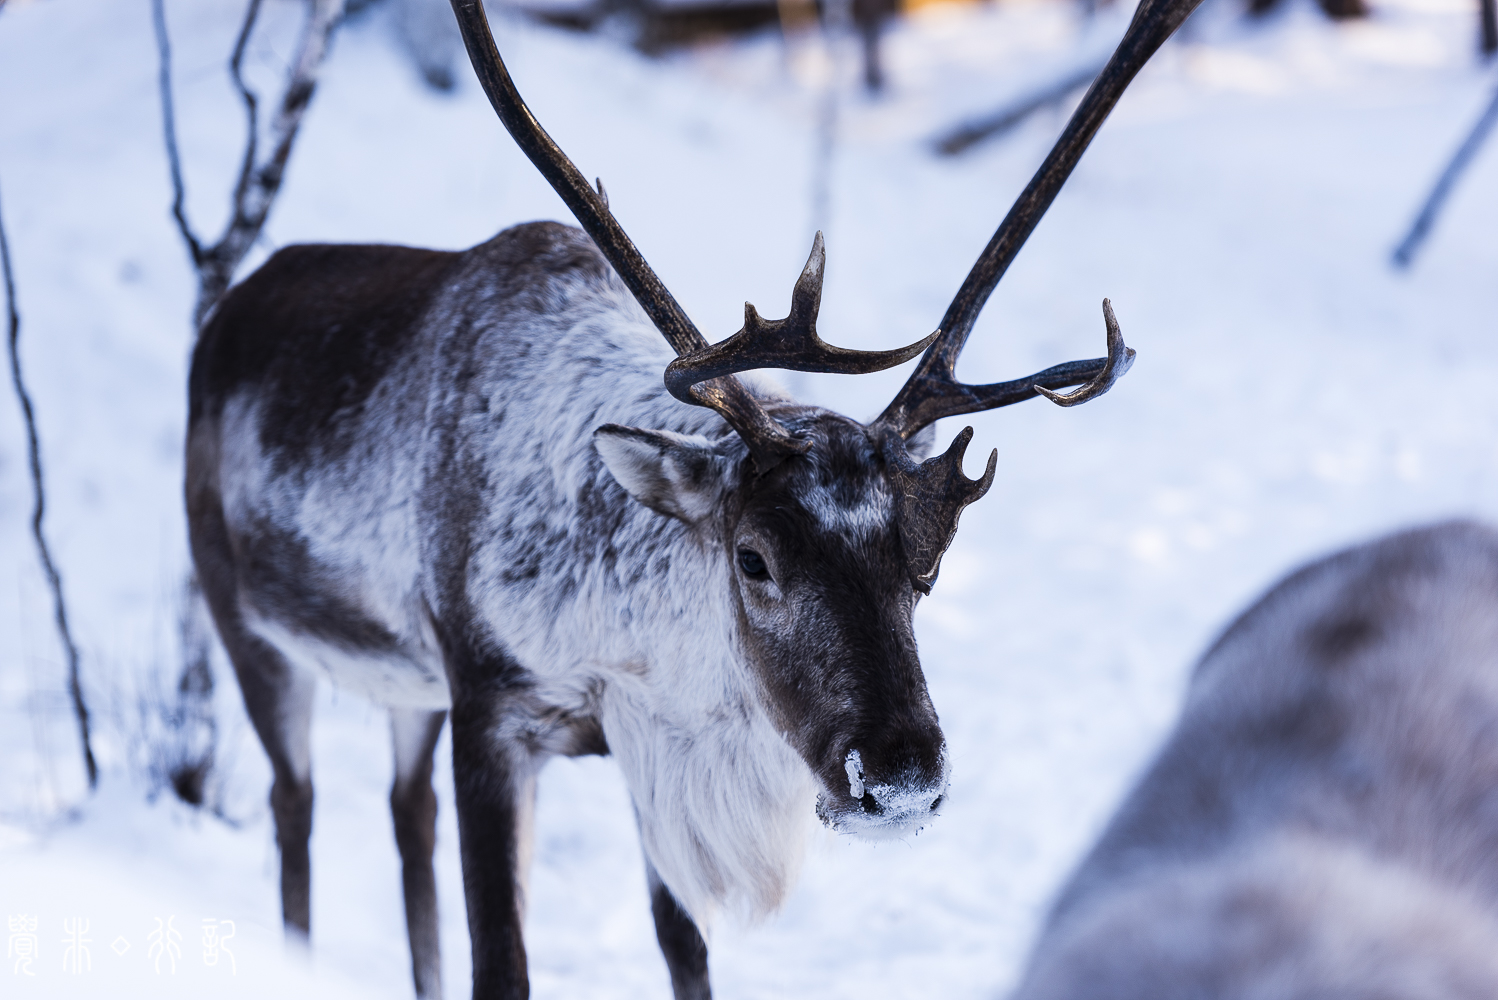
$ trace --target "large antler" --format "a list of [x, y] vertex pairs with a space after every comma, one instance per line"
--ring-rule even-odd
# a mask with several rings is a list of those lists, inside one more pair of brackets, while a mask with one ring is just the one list
[[[1074, 405], [1102, 394], [1128, 370], [1135, 352], [1125, 346], [1110, 305], [1104, 301], [1109, 353], [1107, 358], [1070, 362], [1011, 382], [969, 386], [955, 379], [955, 365], [973, 326], [989, 296], [1070, 175], [1104, 120], [1143, 65], [1202, 0], [1142, 0], [1128, 29], [1110, 61], [1084, 97], [1053, 149], [1009, 212], [958, 291], [941, 322], [939, 336], [900, 392], [876, 421], [876, 425], [896, 431], [903, 440], [942, 417], [1006, 406], [1042, 394], [1062, 405]], [[1054, 389], [1080, 384], [1084, 387], [1068, 395], [1055, 394]]]
[[908, 361], [931, 343], [930, 337], [901, 350], [881, 352], [850, 351], [824, 344], [813, 326], [820, 297], [824, 254], [820, 233], [815, 239], [811, 259], [796, 286], [791, 315], [782, 321], [766, 322], [747, 304], [745, 329], [721, 344], [710, 346], [645, 260], [611, 213], [600, 182], [597, 192], [530, 113], [504, 66], [489, 27], [482, 0], [451, 0], [470, 59], [485, 93], [511, 137], [561, 197], [679, 357], [668, 369], [667, 386], [678, 399], [715, 409], [746, 441], [758, 472], [763, 473], [788, 456], [806, 451], [808, 443], [795, 437], [771, 417], [733, 374], [756, 368], [773, 367], [816, 372], [861, 373], [881, 370]]
[[[941, 557], [954, 535], [962, 508], [987, 493], [995, 474], [997, 451], [991, 453], [984, 476], [971, 481], [962, 473], [961, 460], [973, 428], [965, 428], [945, 454], [916, 465], [905, 451], [904, 440], [941, 417], [992, 409], [1042, 395], [1063, 406], [1077, 405], [1104, 393], [1130, 368], [1136, 352], [1126, 346], [1109, 300], [1103, 301], [1108, 357], [1062, 364], [1014, 381], [972, 386], [956, 380], [955, 365], [976, 319], [994, 288], [1069, 176], [1109, 112], [1143, 65], [1202, 0], [1142, 0], [1128, 29], [1110, 61], [1084, 97], [1049, 156], [1009, 212], [965, 280], [943, 318], [936, 339], [899, 393], [872, 426], [884, 441], [883, 451], [892, 484], [897, 488], [900, 531], [913, 587], [928, 594], [937, 576]], [[1081, 388], [1064, 395], [1054, 390], [1080, 384]]]

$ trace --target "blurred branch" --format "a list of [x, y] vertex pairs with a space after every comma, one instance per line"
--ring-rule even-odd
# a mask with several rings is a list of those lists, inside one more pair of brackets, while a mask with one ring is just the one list
[[1498, 52], [1498, 0], [1480, 0], [1480, 52], [1485, 57], [1490, 57]]
[[[1365, 0], [1316, 0], [1325, 15], [1334, 20], [1362, 19], [1370, 15], [1370, 9]], [[1281, 0], [1248, 0], [1248, 14], [1256, 16], [1263, 16], [1275, 9]]]
[[39, 440], [33, 405], [23, 379], [19, 354], [20, 323], [14, 277], [3, 218], [0, 214], [0, 264], [7, 303], [9, 360], [13, 384], [23, 415], [27, 433], [29, 463], [34, 495], [34, 507], [31, 526], [40, 561], [53, 597], [56, 624], [68, 667], [70, 693], [79, 729], [89, 788], [96, 789], [98, 773], [91, 745], [89, 713], [82, 694], [80, 679], [80, 656], [69, 626], [60, 574], [53, 560], [43, 532], [45, 497]]
[[997, 137], [1014, 128], [1036, 112], [1061, 103], [1072, 93], [1091, 84], [1106, 64], [1105, 60], [1076, 71], [1010, 103], [989, 115], [960, 125], [935, 140], [934, 148], [940, 155], [953, 156], [962, 153], [978, 143]]
[[1411, 266], [1414, 256], [1428, 235], [1453, 188], [1498, 120], [1498, 90], [1496, 88], [1492, 99], [1440, 177], [1405, 238], [1394, 251], [1392, 261], [1397, 268], [1406, 269]]
[[290, 154], [328, 52], [332, 35], [342, 18], [345, 0], [306, 0], [308, 11], [301, 39], [270, 125], [270, 154], [260, 159], [258, 97], [245, 83], [242, 72], [244, 56], [261, 8], [261, 0], [250, 0], [229, 62], [230, 75], [246, 109], [247, 129], [246, 147], [232, 197], [230, 218], [221, 237], [210, 246], [204, 246], [193, 233], [183, 210], [184, 187], [176, 138], [170, 74], [171, 53], [163, 0], [152, 0], [160, 67], [161, 99], [168, 157], [172, 172], [174, 195], [173, 211], [200, 281], [193, 316], [195, 331], [230, 286], [235, 271], [259, 237], [282, 184]]

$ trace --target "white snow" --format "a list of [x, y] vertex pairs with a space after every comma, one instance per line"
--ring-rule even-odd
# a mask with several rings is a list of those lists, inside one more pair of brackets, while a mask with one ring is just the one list
[[[1141, 75], [1000, 287], [968, 347], [961, 374], [988, 382], [1103, 351], [1100, 299], [1109, 296], [1139, 363], [1108, 397], [1068, 411], [1038, 401], [978, 417], [969, 473], [997, 446], [1000, 474], [990, 495], [967, 511], [934, 593], [916, 615], [923, 661], [951, 752], [953, 783], [941, 817], [918, 838], [875, 846], [823, 833], [784, 912], [759, 927], [718, 927], [710, 959], [718, 997], [992, 997], [1013, 981], [1047, 901], [1171, 721], [1191, 660], [1237, 609], [1297, 562], [1372, 533], [1455, 514], [1498, 517], [1498, 148], [1478, 157], [1411, 274], [1391, 272], [1386, 257], [1495, 83], [1475, 62], [1473, 5], [1455, 0], [1377, 0], [1369, 23], [1331, 26], [1304, 4], [1247, 28], [1225, 7], [1209, 11]], [[52, 502], [47, 524], [66, 578], [106, 771], [99, 795], [83, 796], [48, 600], [26, 531], [30, 500], [18, 409], [0, 405], [0, 910], [41, 916], [38, 976], [0, 969], [5, 996], [169, 996], [230, 995], [225, 967], [202, 965], [202, 920], [234, 920], [238, 987], [247, 995], [409, 997], [397, 857], [386, 810], [391, 764], [385, 715], [346, 694], [323, 693], [314, 739], [313, 950], [309, 966], [280, 959], [275, 849], [264, 798], [269, 773], [228, 682], [221, 686], [227, 760], [218, 794], [233, 825], [144, 793], [137, 693], [169, 680], [176, 595], [186, 558], [178, 490], [191, 275], [170, 221], [147, 0], [11, 0], [0, 13], [0, 191], [18, 276], [24, 356], [40, 415]], [[995, 8], [927, 7], [888, 36], [889, 99], [846, 101], [829, 219], [809, 219], [817, 96], [788, 76], [775, 33], [649, 61], [610, 42], [500, 19], [497, 37], [523, 94], [588, 177], [603, 176], [619, 219], [710, 337], [738, 329], [744, 299], [781, 316], [816, 226], [826, 228], [828, 263], [820, 332], [834, 344], [887, 349], [926, 333], [1061, 126], [1061, 113], [1042, 113], [1008, 138], [951, 162], [928, 153], [929, 136], [1081, 62], [1120, 30], [1122, 10], [1082, 33], [1069, 5], [1014, 3]], [[361, 21], [339, 37], [260, 252], [294, 241], [380, 241], [462, 248], [514, 222], [567, 213], [510, 143], [470, 78], [452, 98], [424, 92], [379, 25]], [[536, 997], [667, 997], [630, 809], [612, 761], [556, 762], [542, 776], [527, 935]], [[207, 234], [222, 223], [242, 122], [223, 70], [239, 5], [171, 2], [190, 213]], [[447, 993], [466, 996], [467, 943], [449, 778], [440, 762], [438, 872]], [[879, 411], [903, 373], [856, 378], [791, 377], [803, 396], [863, 418]], [[296, 4], [267, 4], [270, 35], [251, 52], [256, 80], [273, 83], [294, 38]], [[175, 917], [184, 944], [180, 973], [155, 975], [147, 941], [158, 917]], [[64, 975], [63, 919], [90, 920], [92, 972]]]

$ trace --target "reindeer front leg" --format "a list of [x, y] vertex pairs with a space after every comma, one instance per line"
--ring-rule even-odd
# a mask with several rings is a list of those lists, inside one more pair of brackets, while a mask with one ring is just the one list
[[670, 973], [674, 1000], [711, 1000], [707, 946], [696, 925], [664, 884], [648, 856], [645, 863], [658, 942]]
[[392, 709], [390, 713], [395, 762], [395, 777], [390, 797], [396, 840], [402, 859], [402, 880], [414, 983], [418, 1000], [441, 1000], [441, 982], [437, 900], [433, 863], [437, 803], [432, 785], [433, 753], [447, 713], [408, 709]]
[[535, 767], [526, 748], [500, 739], [496, 731], [498, 709], [493, 699], [455, 690], [451, 716], [456, 803], [462, 865], [472, 947], [474, 1000], [523, 1000], [529, 996], [527, 961], [522, 936], [524, 901], [524, 871], [529, 859], [530, 830], [534, 813]]

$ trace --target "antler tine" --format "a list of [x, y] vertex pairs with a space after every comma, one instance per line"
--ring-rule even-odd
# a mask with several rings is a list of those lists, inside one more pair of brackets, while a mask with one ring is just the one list
[[[877, 421], [907, 438], [939, 417], [989, 408], [1020, 400], [1008, 397], [1017, 382], [967, 387], [955, 379], [955, 364], [987, 299], [1070, 175], [1105, 119], [1144, 64], [1202, 0], [1142, 0], [1128, 29], [1110, 61], [1088, 91], [1055, 146], [1004, 219], [955, 296], [940, 324], [940, 335], [904, 387]], [[1071, 406], [1102, 394], [1128, 366], [1113, 363], [1107, 384], [1095, 385], [1105, 366], [1092, 362], [1073, 362], [1066, 377], [1081, 376], [1072, 381], [1054, 382], [1059, 366], [1018, 382], [1027, 399], [1036, 387], [1055, 389], [1089, 380], [1089, 386], [1068, 399]], [[1110, 358], [1114, 355], [1110, 332]]]
[[830, 345], [821, 339], [816, 331], [825, 267], [825, 246], [820, 230], [815, 236], [811, 253], [794, 287], [790, 312], [784, 320], [764, 320], [753, 305], [746, 302], [744, 327], [726, 340], [674, 360], [666, 370], [665, 383], [675, 397], [689, 402], [692, 385], [707, 380], [757, 368], [845, 374], [862, 374], [884, 370], [914, 358], [934, 342], [937, 332], [907, 347], [885, 351], [856, 351]]
[[903, 440], [894, 428], [886, 428], [886, 445], [884, 449], [890, 479], [897, 491], [898, 524], [913, 586], [922, 594], [929, 594], [939, 572], [940, 560], [955, 534], [961, 509], [983, 496], [991, 486], [996, 474], [997, 450], [991, 451], [984, 474], [977, 480], [969, 480], [962, 470], [962, 461], [974, 432], [970, 425], [955, 438], [945, 453], [917, 464], [908, 455]]
[[[901, 431], [904, 438], [941, 418], [1008, 406], [1042, 395], [1061, 406], [1074, 406], [1103, 394], [1131, 368], [1137, 353], [1125, 344], [1109, 301], [1105, 299], [1103, 308], [1107, 330], [1108, 357], [1061, 363], [1023, 378], [998, 383], [971, 385], [958, 381], [949, 368], [943, 370], [940, 356], [928, 353], [898, 398], [877, 421]], [[1057, 393], [1052, 390], [1081, 385], [1080, 389], [1068, 394]]]
[[[596, 192], [572, 162], [540, 125], [518, 92], [495, 45], [482, 0], [450, 0], [469, 56], [485, 94], [511, 137], [558, 194], [613, 267], [671, 347], [680, 356], [707, 349], [709, 345], [612, 215], [601, 182]], [[804, 452], [807, 446], [770, 417], [742, 384], [730, 375], [697, 386], [682, 400], [715, 409], [744, 439], [761, 474], [791, 454]]]
[[1102, 305], [1107, 333], [1108, 355], [1101, 370], [1078, 389], [1070, 393], [1063, 394], [1055, 392], [1051, 386], [1035, 384], [1035, 391], [1060, 406], [1067, 407], [1078, 405], [1105, 393], [1131, 368], [1137, 353], [1125, 345], [1120, 328], [1109, 300], [1104, 298]]

